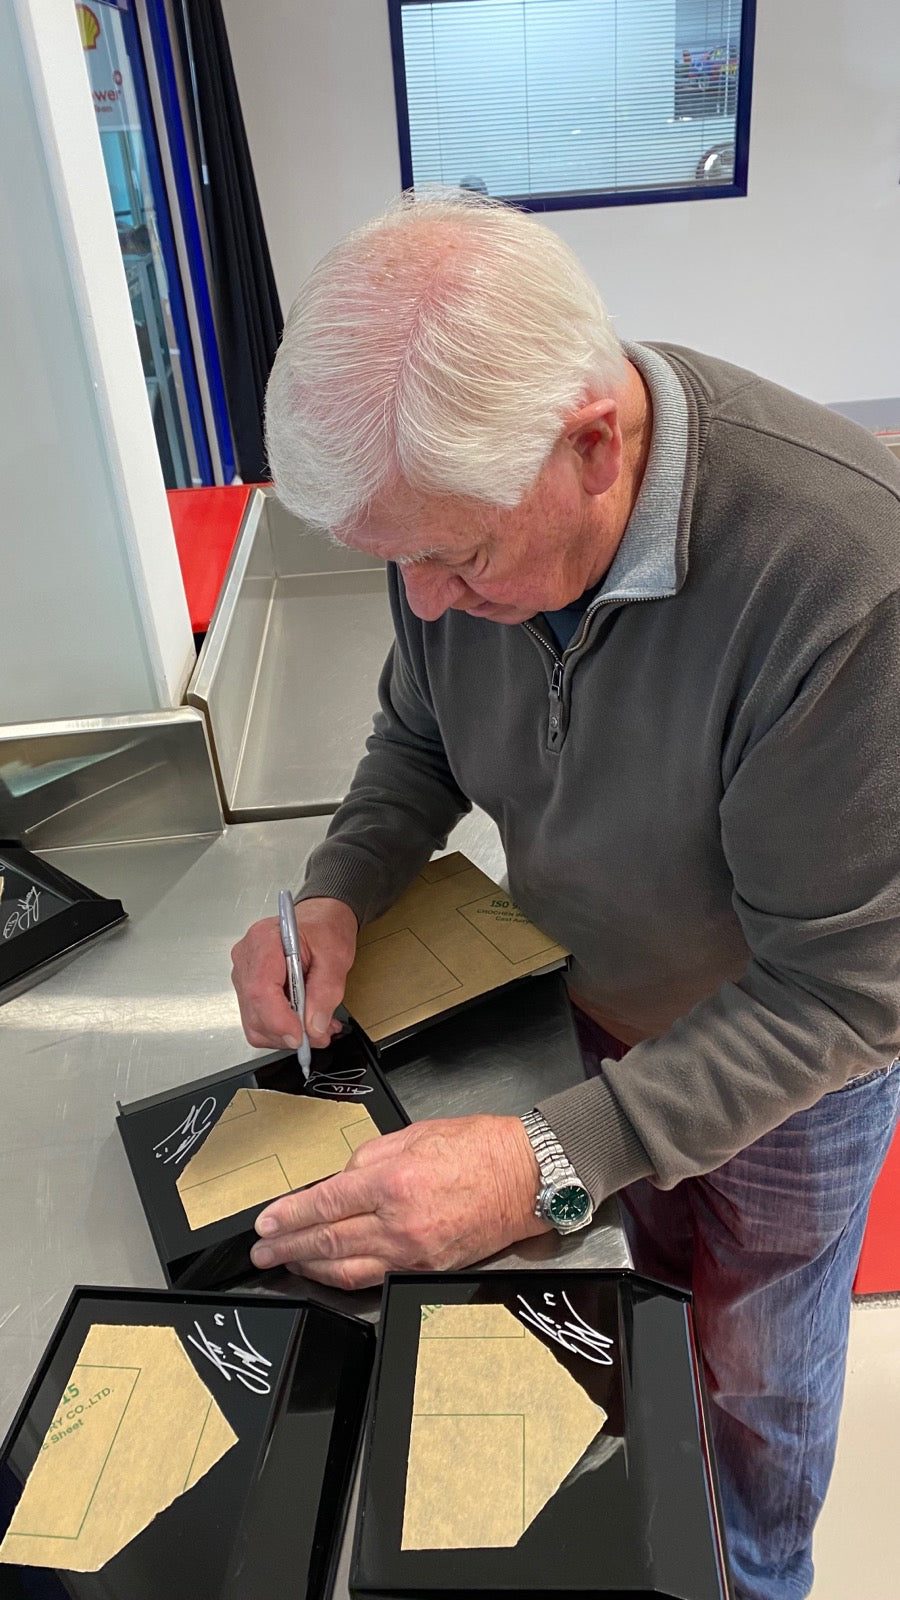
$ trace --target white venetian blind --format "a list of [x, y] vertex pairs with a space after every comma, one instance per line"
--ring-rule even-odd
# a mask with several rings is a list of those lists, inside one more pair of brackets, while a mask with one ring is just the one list
[[400, 0], [413, 182], [470, 186], [502, 198], [649, 192], [733, 181], [741, 0], [430, 0]]

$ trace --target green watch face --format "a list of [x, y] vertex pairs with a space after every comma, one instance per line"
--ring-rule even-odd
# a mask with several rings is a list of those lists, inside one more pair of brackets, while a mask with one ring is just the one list
[[567, 1224], [580, 1221], [587, 1215], [591, 1203], [589, 1193], [581, 1185], [571, 1184], [560, 1187], [549, 1202], [548, 1209], [552, 1221], [557, 1224]]

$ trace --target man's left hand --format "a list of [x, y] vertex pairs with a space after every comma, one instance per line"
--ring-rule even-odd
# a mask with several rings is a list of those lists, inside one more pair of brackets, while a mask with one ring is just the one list
[[252, 1250], [253, 1264], [261, 1268], [282, 1264], [315, 1280], [349, 1290], [378, 1285], [388, 1270], [450, 1270], [470, 1265], [521, 1239], [548, 1231], [548, 1225], [533, 1216], [540, 1176], [533, 1150], [518, 1117], [475, 1116], [424, 1122], [364, 1143], [355, 1151], [344, 1171], [305, 1190], [281, 1197], [263, 1211], [255, 1224], [261, 1241]]

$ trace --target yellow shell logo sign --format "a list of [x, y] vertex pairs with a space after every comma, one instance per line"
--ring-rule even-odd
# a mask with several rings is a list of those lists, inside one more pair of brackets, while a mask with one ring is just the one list
[[97, 41], [101, 30], [99, 20], [93, 11], [85, 4], [76, 4], [76, 10], [82, 44], [85, 50], [92, 50], [97, 48]]

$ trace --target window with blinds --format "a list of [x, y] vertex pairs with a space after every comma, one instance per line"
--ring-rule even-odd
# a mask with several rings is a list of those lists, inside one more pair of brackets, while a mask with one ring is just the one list
[[455, 184], [537, 209], [746, 194], [754, 0], [389, 0], [403, 188]]

